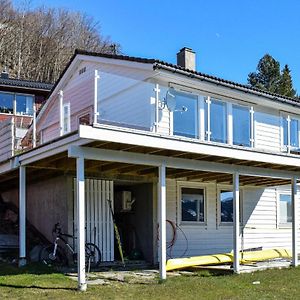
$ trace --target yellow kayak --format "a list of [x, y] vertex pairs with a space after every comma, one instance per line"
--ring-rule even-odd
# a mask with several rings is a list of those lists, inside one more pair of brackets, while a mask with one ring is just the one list
[[[186, 268], [188, 267], [206, 265], [215, 265], [220, 264], [233, 263], [233, 253], [225, 253], [221, 254], [198, 256], [185, 258], [181, 258], [171, 259], [167, 260], [166, 269], [167, 271]], [[245, 263], [263, 261], [278, 258], [291, 258], [291, 253], [288, 249], [278, 248], [276, 249], [271, 249], [255, 251], [249, 251], [240, 253], [240, 262], [241, 264]]]

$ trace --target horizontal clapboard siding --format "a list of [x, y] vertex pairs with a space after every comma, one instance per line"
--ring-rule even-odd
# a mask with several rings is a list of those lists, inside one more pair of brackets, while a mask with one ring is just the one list
[[0, 130], [0, 161], [3, 161], [12, 157], [13, 153], [13, 124], [11, 119], [7, 121], [1, 123]]
[[280, 124], [280, 120], [279, 113], [269, 113], [260, 111], [256, 111], [254, 117], [255, 115], [255, 147], [260, 149], [274, 151], [279, 152], [281, 147]]
[[[177, 238], [174, 247], [168, 250], [168, 256], [177, 257], [221, 253], [233, 251], [233, 229], [232, 225], [220, 225], [217, 216], [218, 208], [217, 201], [218, 203], [217, 185], [213, 183], [203, 185], [206, 193], [206, 205], [207, 220], [205, 225], [198, 224], [194, 225], [181, 224], [178, 196], [178, 187], [185, 184], [174, 180], [167, 180], [167, 219], [173, 221], [179, 226], [181, 230], [177, 229]], [[277, 193], [289, 191], [289, 187], [267, 188], [251, 188], [244, 188], [241, 193], [242, 202], [241, 205], [241, 211], [243, 220], [240, 233], [241, 249], [246, 249], [256, 247], [271, 248], [282, 247], [291, 248], [291, 228], [278, 226], [277, 217]], [[171, 241], [173, 236], [173, 232], [171, 227], [167, 222], [167, 241]], [[299, 205], [299, 219], [300, 217], [300, 203]], [[194, 185], [199, 187], [199, 182]], [[300, 197], [299, 191], [297, 196]]]

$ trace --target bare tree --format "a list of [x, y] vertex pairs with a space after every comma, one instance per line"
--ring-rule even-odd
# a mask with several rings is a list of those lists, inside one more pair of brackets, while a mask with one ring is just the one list
[[120, 50], [120, 45], [112, 42], [109, 37], [105, 37], [101, 33], [99, 24], [92, 18], [79, 12], [74, 12], [60, 8], [56, 9], [44, 7], [31, 9], [27, 6], [16, 8], [13, 6], [11, 0], [0, 0], [0, 66], [8, 68], [11, 75], [17, 78], [24, 78], [37, 81], [52, 82], [56, 81], [70, 58], [73, 54], [75, 49], [80, 49], [105, 53], [118, 53]]

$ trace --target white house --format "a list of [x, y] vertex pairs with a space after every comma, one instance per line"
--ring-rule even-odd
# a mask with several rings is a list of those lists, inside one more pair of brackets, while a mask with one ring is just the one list
[[[50, 239], [52, 225], [59, 220], [67, 230], [78, 235], [79, 265], [79, 289], [85, 289], [84, 244], [86, 240], [96, 243], [101, 250], [103, 261], [113, 261], [117, 255], [115, 251], [113, 226], [107, 200], [113, 201], [126, 253], [138, 248], [146, 260], [153, 262], [159, 261], [161, 279], [166, 277], [165, 267], [168, 256], [176, 257], [220, 253], [234, 251], [234, 271], [239, 272], [239, 250], [260, 247], [267, 248], [284, 247], [292, 250], [294, 267], [298, 264], [298, 224], [299, 206], [297, 190], [297, 181], [300, 173], [299, 144], [300, 104], [297, 100], [273, 94], [195, 71], [195, 53], [190, 49], [184, 48], [177, 54], [178, 64], [174, 65], [159, 60], [77, 51], [54, 87], [49, 98], [36, 119], [36, 129], [38, 145], [29, 151], [14, 156], [0, 164], [1, 194], [6, 201], [13, 201], [19, 192], [20, 224], [20, 261], [26, 262], [25, 216]], [[19, 187], [15, 184], [19, 176]]]

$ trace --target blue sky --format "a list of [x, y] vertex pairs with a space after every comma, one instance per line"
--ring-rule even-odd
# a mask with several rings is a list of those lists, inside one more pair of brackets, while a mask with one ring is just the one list
[[[217, 0], [172, 0], [84, 0], [32, 0], [30, 5], [35, 6], [43, 5], [54, 7], [63, 7], [83, 12], [94, 17], [100, 23], [102, 34], [111, 36], [111, 39], [121, 44], [123, 53], [127, 55], [161, 59], [176, 64], [176, 54], [180, 48], [186, 46], [192, 48], [197, 54], [197, 70], [209, 74], [242, 83], [246, 83], [248, 73], [255, 70], [258, 61], [265, 53], [269, 53], [276, 59], [280, 61], [282, 67], [287, 63], [291, 68], [295, 87], [300, 94], [300, 1], [294, 0]], [[23, 0], [15, 0], [14, 3], [19, 3]]]

